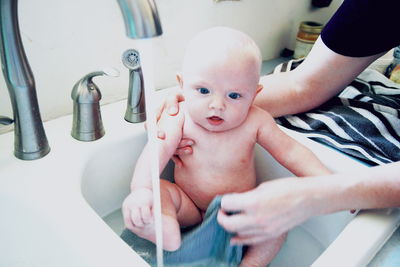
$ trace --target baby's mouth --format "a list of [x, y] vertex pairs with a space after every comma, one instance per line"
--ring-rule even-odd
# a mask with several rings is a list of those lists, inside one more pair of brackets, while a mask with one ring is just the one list
[[212, 125], [216, 126], [222, 124], [224, 120], [221, 118], [217, 116], [210, 116], [212, 117], [207, 117], [207, 121]]

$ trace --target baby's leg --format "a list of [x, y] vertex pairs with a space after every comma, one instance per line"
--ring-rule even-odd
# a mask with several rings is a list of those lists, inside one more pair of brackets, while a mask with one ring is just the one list
[[[180, 246], [181, 243], [180, 226], [189, 226], [197, 223], [201, 221], [201, 215], [198, 209], [192, 201], [177, 185], [165, 180], [161, 179], [160, 184], [161, 204], [163, 235], [163, 249], [170, 251], [177, 250]], [[134, 231], [137, 235], [154, 243], [156, 242], [155, 229], [154, 220], [153, 222], [142, 227], [135, 227]]]
[[173, 251], [179, 248], [181, 243], [180, 227], [190, 226], [201, 222], [202, 217], [198, 208], [180, 187], [175, 184], [165, 180], [161, 180], [161, 198], [163, 231], [164, 249]]
[[272, 261], [279, 251], [284, 242], [286, 238], [286, 234], [285, 234], [277, 238], [253, 245], [249, 246], [241, 262], [240, 267], [264, 267]]

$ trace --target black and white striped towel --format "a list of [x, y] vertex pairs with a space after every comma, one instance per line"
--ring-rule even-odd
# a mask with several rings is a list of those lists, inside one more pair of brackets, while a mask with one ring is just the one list
[[[374, 70], [367, 69], [361, 74], [337, 96], [320, 106], [308, 112], [276, 118], [277, 122], [283, 126], [303, 133], [310, 138], [314, 140], [335, 148], [364, 162], [371, 165], [379, 165], [396, 161], [400, 161], [400, 85], [392, 82], [380, 73]], [[277, 66], [274, 72], [293, 70], [302, 61], [291, 61]]]

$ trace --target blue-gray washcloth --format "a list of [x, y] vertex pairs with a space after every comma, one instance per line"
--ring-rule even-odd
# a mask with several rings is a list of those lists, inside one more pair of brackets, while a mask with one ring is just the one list
[[[238, 266], [242, 258], [242, 246], [230, 246], [230, 240], [232, 235], [222, 228], [217, 221], [217, 214], [220, 207], [221, 200], [221, 196], [216, 196], [207, 209], [203, 222], [199, 225], [182, 233], [182, 242], [181, 246], [177, 251], [171, 252], [164, 251], [164, 266], [188, 266], [192, 267], [209, 266], [227, 266], [231, 267]], [[121, 238], [152, 266], [156, 266], [156, 247], [152, 242], [142, 239], [126, 228], [121, 235]]]

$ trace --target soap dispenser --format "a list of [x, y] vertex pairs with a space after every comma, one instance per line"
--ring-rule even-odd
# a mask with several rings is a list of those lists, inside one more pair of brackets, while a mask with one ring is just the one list
[[75, 139], [82, 141], [93, 141], [102, 137], [105, 133], [102, 121], [100, 109], [101, 92], [96, 84], [91, 80], [95, 77], [104, 75], [114, 77], [119, 76], [119, 72], [115, 69], [108, 69], [110, 70], [97, 71], [89, 73], [79, 80], [74, 86], [71, 95], [73, 102], [73, 122], [71, 134]]

